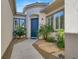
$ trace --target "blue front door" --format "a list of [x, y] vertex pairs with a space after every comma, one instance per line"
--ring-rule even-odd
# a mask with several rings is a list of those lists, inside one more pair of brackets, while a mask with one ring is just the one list
[[31, 21], [31, 38], [36, 38], [38, 34], [38, 18], [32, 18]]

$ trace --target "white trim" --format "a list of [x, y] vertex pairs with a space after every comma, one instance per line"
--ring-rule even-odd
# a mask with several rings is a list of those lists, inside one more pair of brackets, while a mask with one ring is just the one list
[[60, 29], [60, 25], [59, 25], [58, 29], [56, 29], [56, 17], [58, 17], [58, 23], [60, 24], [60, 16], [59, 15], [55, 15], [54, 18], [54, 30], [58, 31], [57, 30]]
[[39, 18], [39, 16], [31, 16], [30, 18], [32, 19], [33, 18]]
[[15, 16], [12, 18], [19, 18], [26, 19], [26, 17], [22, 16]]
[[[53, 24], [54, 22], [54, 30], [58, 31], [57, 30], [60, 29], [60, 19], [61, 15], [59, 14], [64, 12], [62, 11], [60, 12], [59, 12], [53, 15], [54, 19], [53, 22], [54, 20]], [[58, 17], [59, 27], [58, 29], [56, 29], [56, 17]]]

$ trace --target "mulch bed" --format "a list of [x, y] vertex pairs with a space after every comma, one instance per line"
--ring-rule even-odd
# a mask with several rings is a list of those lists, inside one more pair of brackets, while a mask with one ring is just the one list
[[[47, 42], [44, 40], [39, 39], [39, 40], [36, 41], [33, 45], [40, 54], [46, 59], [59, 59], [60, 54], [63, 55], [64, 55], [64, 50], [59, 49], [56, 45], [55, 43], [51, 43]], [[64, 59], [64, 58], [63, 57], [63, 59]]]

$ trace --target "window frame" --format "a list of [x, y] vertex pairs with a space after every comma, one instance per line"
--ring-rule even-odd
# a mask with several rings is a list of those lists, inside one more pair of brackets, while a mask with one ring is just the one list
[[[54, 17], [54, 30], [57, 31], [60, 29], [64, 29], [62, 28], [61, 27], [61, 22], [60, 24], [61, 20], [61, 16], [63, 16], [63, 19], [64, 17], [64, 11], [59, 11], [61, 12], [58, 12], [53, 15]], [[56, 26], [56, 17], [58, 17], [59, 27], [57, 30]], [[63, 20], [63, 22], [64, 22], [64, 18]]]
[[[51, 25], [53, 29], [53, 15], [50, 15], [46, 17], [46, 23], [47, 25]], [[48, 20], [48, 18], [49, 18], [49, 19]]]
[[16, 26], [15, 21], [18, 19], [19, 23], [19, 27], [20, 25], [20, 20], [24, 20], [24, 28], [26, 28], [26, 19], [23, 18], [14, 18], [14, 23], [13, 21], [14, 25], [13, 23], [14, 28], [14, 32], [16, 30]]

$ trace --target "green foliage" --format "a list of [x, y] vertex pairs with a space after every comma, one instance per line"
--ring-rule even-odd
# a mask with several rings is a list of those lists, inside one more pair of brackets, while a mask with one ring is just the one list
[[42, 38], [46, 40], [48, 36], [50, 33], [51, 32], [53, 31], [52, 27], [49, 25], [42, 25], [39, 30], [38, 35], [44, 37]]
[[18, 27], [17, 27], [15, 31], [14, 30], [15, 35], [20, 37], [21, 36], [26, 34], [26, 29], [24, 27], [20, 26]]
[[48, 37], [47, 40], [49, 42], [56, 42], [55, 38], [53, 37]]
[[64, 48], [65, 47], [64, 42], [64, 30], [62, 29], [61, 28], [58, 32], [58, 34], [57, 45], [59, 48]]

